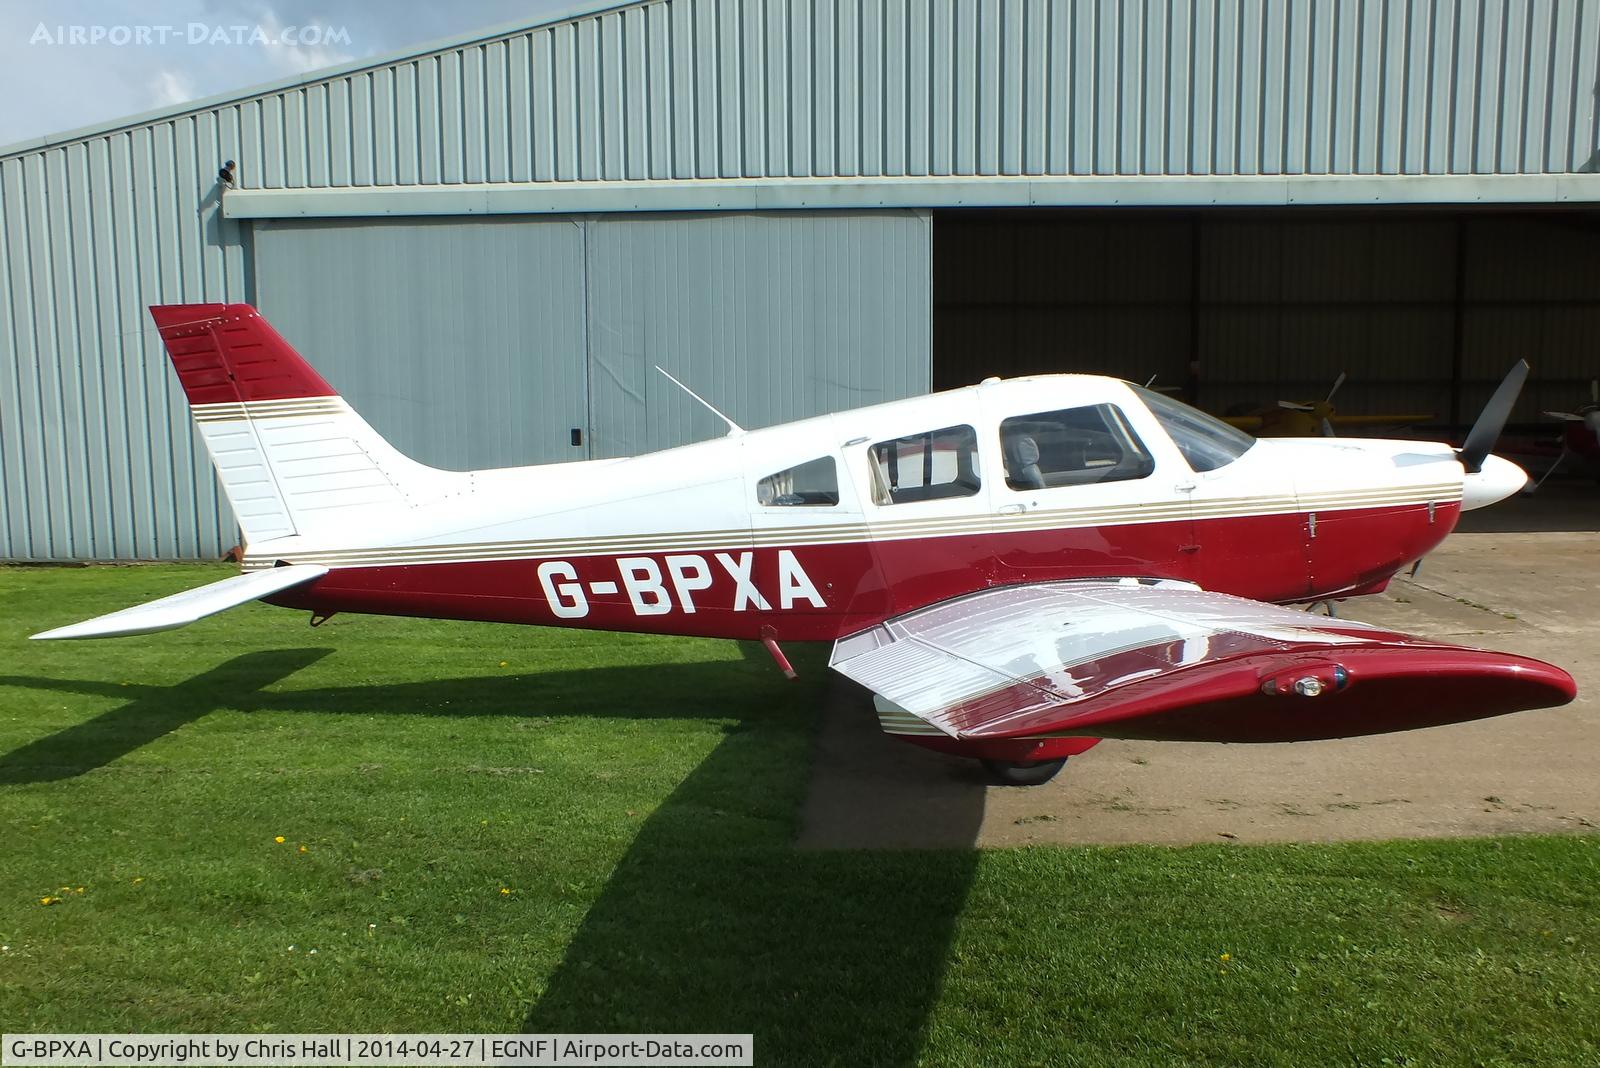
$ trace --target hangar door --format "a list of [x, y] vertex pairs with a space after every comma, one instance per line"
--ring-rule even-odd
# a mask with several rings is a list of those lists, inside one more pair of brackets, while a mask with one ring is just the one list
[[256, 224], [254, 236], [257, 303], [264, 315], [379, 432], [404, 453], [433, 466], [455, 470], [489, 468], [581, 458], [587, 451], [571, 445], [571, 430], [586, 427], [582, 226], [569, 218], [503, 218], [267, 221]]
[[927, 392], [931, 365], [931, 218], [926, 211], [866, 211], [271, 221], [258, 224], [254, 237], [257, 300], [261, 309], [375, 427], [403, 451], [432, 466], [464, 469], [631, 455], [719, 435], [725, 426], [654, 369], [665, 369], [742, 425], [750, 428]]

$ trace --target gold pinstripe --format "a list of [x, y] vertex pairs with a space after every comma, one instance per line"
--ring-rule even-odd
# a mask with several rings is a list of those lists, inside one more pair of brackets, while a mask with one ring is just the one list
[[[1120, 525], [1189, 519], [1242, 518], [1249, 516], [1457, 502], [1461, 499], [1460, 483], [1446, 482], [1378, 490], [1333, 491], [1302, 497], [1242, 497], [1193, 502], [1158, 502], [1033, 512], [1014, 517], [993, 517], [988, 514], [866, 523], [823, 524], [755, 530], [727, 529], [651, 535], [616, 535], [581, 538], [318, 550], [294, 553], [295, 561], [346, 567], [595, 556], [624, 552], [642, 553], [788, 547], [965, 535]], [[275, 557], [246, 558], [246, 567], [271, 565]]]
[[277, 401], [228, 402], [192, 406], [191, 412], [196, 422], [207, 423], [264, 419], [346, 414], [352, 410], [340, 397], [323, 397], [319, 398], [294, 398]]

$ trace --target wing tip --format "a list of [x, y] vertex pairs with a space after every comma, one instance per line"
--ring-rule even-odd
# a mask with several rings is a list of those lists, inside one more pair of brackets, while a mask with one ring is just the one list
[[133, 636], [165, 630], [174, 629], [188, 621], [175, 622], [166, 620], [155, 623], [145, 623], [128, 626], [94, 626], [106, 617], [96, 617], [92, 619], [30, 635], [29, 640], [51, 641], [56, 640], [85, 640], [99, 638]]

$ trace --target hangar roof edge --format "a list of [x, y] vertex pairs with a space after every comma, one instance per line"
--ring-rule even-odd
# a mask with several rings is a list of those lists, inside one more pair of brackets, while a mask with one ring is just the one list
[[382, 55], [368, 57], [280, 79], [56, 133], [48, 134], [0, 146], [0, 160], [6, 159], [177, 118], [347, 75], [377, 69], [453, 49], [484, 43], [625, 8], [650, 6], [663, 0], [577, 0], [556, 13], [530, 21], [525, 19], [434, 40]]

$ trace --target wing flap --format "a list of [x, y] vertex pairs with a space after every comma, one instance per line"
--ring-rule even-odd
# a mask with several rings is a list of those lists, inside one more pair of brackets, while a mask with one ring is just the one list
[[317, 579], [329, 571], [321, 565], [296, 564], [250, 572], [74, 624], [33, 635], [34, 640], [80, 639], [136, 635], [173, 629], [236, 606]]
[[1530, 658], [1444, 645], [1371, 627], [1201, 590], [1186, 583], [1124, 580], [1050, 583], [994, 589], [904, 615], [836, 643], [832, 667], [956, 739], [1030, 738], [1066, 734], [1225, 741], [1276, 741], [1375, 733], [1565, 703], [1576, 691], [1566, 672]]

